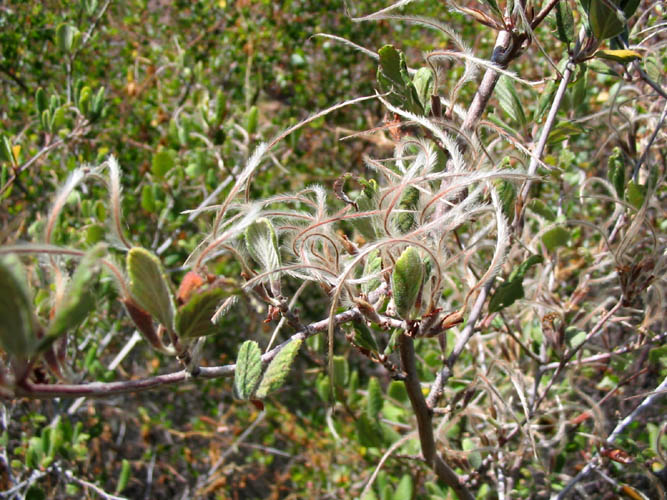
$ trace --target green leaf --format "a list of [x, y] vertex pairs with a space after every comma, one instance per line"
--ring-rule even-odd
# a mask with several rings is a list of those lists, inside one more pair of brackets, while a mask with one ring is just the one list
[[[259, 218], [247, 227], [244, 234], [247, 249], [251, 256], [257, 263], [261, 265], [263, 271], [273, 271], [279, 269], [281, 265], [280, 255], [277, 236], [274, 228], [271, 222], [265, 218]], [[271, 274], [269, 278], [272, 290], [276, 294], [279, 290], [279, 277], [275, 274]]]
[[159, 178], [163, 178], [174, 165], [175, 163], [173, 156], [172, 150], [162, 150], [153, 155], [152, 162], [152, 171], [154, 175]]
[[20, 359], [27, 359], [36, 351], [35, 322], [31, 302], [28, 296], [27, 283], [23, 274], [23, 267], [17, 257], [7, 257], [0, 260], [0, 347], [10, 355]]
[[533, 116], [533, 121], [540, 122], [553, 101], [558, 85], [554, 80], [550, 80], [546, 86], [543, 92], [540, 93], [539, 97], [538, 104], [535, 109]]
[[130, 291], [136, 302], [169, 330], [173, 329], [174, 307], [172, 295], [160, 261], [157, 257], [147, 250], [140, 247], [134, 247], [128, 253], [126, 261], [127, 270], [130, 280]]
[[[623, 31], [626, 26], [627, 22], [622, 20], [617, 9], [613, 9], [607, 4], [609, 3], [618, 5], [618, 0], [588, 0], [585, 6], [589, 19], [589, 23], [592, 31], [596, 38], [601, 41], [619, 34]], [[620, 14], [625, 15], [621, 10]]]
[[573, 123], [569, 122], [561, 122], [554, 126], [549, 135], [547, 140], [549, 145], [553, 145], [558, 143], [573, 136], [581, 134], [585, 132], [585, 128], [578, 124]]
[[55, 311], [54, 317], [49, 326], [48, 335], [52, 340], [66, 332], [79, 326], [94, 308], [95, 300], [92, 290], [97, 278], [100, 260], [107, 252], [106, 244], [100, 243], [90, 249], [82, 259], [72, 276], [64, 294], [64, 297]]
[[534, 265], [543, 262], [543, 258], [537, 255], [533, 255], [514, 269], [509, 276], [507, 280], [498, 287], [491, 298], [489, 305], [489, 312], [493, 313], [501, 310], [511, 305], [516, 301], [524, 297], [523, 280], [527, 271]]
[[368, 326], [364, 323], [360, 321], [353, 321], [353, 327], [355, 332], [354, 337], [354, 343], [358, 346], [369, 351], [374, 352], [378, 352], [379, 348], [373, 335], [371, 331]]
[[515, 205], [517, 193], [517, 188], [512, 182], [502, 179], [494, 183], [496, 187], [501, 204], [503, 213], [510, 222], [513, 220], [515, 211]]
[[536, 198], [530, 201], [530, 203], [528, 206], [532, 211], [550, 221], [556, 221], [556, 213], [547, 205], [542, 201]]
[[619, 198], [623, 199], [623, 195], [625, 190], [625, 166], [621, 149], [619, 147], [615, 147], [608, 160], [608, 179], [613, 185], [617, 195]]
[[248, 133], [252, 135], [257, 132], [259, 112], [257, 106], [252, 106], [247, 114], [246, 123], [246, 129]]
[[557, 226], [546, 232], [542, 236], [542, 240], [546, 247], [548, 251], [552, 251], [561, 246], [567, 245], [570, 237], [570, 232], [562, 226]]
[[653, 55], [647, 55], [644, 59], [644, 69], [650, 79], [654, 82], [660, 82], [663, 72], [661, 65], [657, 56]]
[[51, 113], [49, 109], [45, 109], [47, 110], [44, 110], [40, 118], [40, 122], [45, 131], [50, 132], [51, 130]]
[[629, 63], [636, 60], [641, 60], [642, 56], [639, 52], [632, 50], [620, 49], [618, 50], [599, 50], [595, 53], [595, 57], [599, 58], [613, 61], [625, 64]]
[[130, 462], [126, 459], [122, 459], [121, 470], [118, 480], [115, 492], [117, 496], [126, 488], [130, 478], [131, 471]]
[[[26, 492], [23, 498], [26, 500], [43, 500], [47, 499], [46, 494], [42, 488], [36, 485], [31, 485]], [[35, 468], [39, 468], [40, 464], [35, 464]]]
[[15, 159], [13, 154], [11, 142], [3, 133], [0, 138], [0, 161], [7, 162], [13, 164], [15, 163]]
[[219, 332], [220, 328], [211, 322], [211, 319], [215, 313], [220, 303], [227, 296], [226, 292], [218, 288], [213, 288], [195, 295], [179, 309], [176, 315], [176, 330], [183, 338], [192, 338], [206, 336]]
[[247, 227], [244, 234], [247, 249], [252, 258], [266, 270], [277, 269], [280, 265], [280, 258], [277, 235], [271, 222], [266, 218], [259, 218]]
[[497, 0], [484, 0], [486, 4], [490, 7], [497, 16], [502, 17], [503, 15], [496, 1]]
[[396, 262], [391, 278], [392, 290], [397, 313], [404, 319], [410, 320], [414, 319], [418, 311], [414, 311], [414, 307], [417, 301], [423, 278], [424, 270], [422, 261], [417, 250], [412, 247], [407, 247]]
[[396, 95], [389, 99], [396, 104], [401, 105], [410, 111], [417, 114], [424, 114], [424, 110], [420, 102], [418, 94], [414, 84], [409, 76], [404, 54], [398, 51], [392, 45], [386, 45], [380, 49], [379, 54], [380, 63], [377, 76], [380, 87], [384, 92], [393, 91]]
[[526, 125], [526, 117], [524, 113], [523, 108], [515, 88], [512, 80], [505, 76], [501, 76], [495, 90], [501, 107], [509, 115], [512, 120], [522, 126]]
[[270, 363], [265, 372], [261, 382], [256, 392], [257, 399], [263, 399], [270, 393], [276, 390], [282, 386], [289, 371], [296, 355], [302, 343], [302, 339], [294, 339], [279, 351]]
[[402, 76], [401, 67], [402, 64], [401, 55], [392, 45], [385, 45], [378, 52], [379, 56], [380, 68], [383, 74], [392, 84], [398, 88], [404, 87], [405, 83]]
[[391, 398], [404, 403], [408, 401], [408, 396], [407, 391], [403, 382], [398, 380], [394, 380], [389, 383], [387, 390], [387, 395]]
[[415, 216], [414, 211], [418, 208], [420, 193], [416, 187], [412, 186], [406, 187], [398, 204], [398, 208], [404, 212], [398, 214], [397, 219], [397, 226], [399, 231], [403, 234], [408, 233], [413, 227], [415, 223]]
[[376, 377], [371, 377], [368, 385], [367, 408], [367, 413], [370, 419], [378, 419], [383, 406], [383, 394], [379, 382]]
[[146, 184], [142, 187], [141, 196], [141, 207], [146, 211], [150, 213], [155, 211], [155, 200], [153, 194], [153, 186]]
[[65, 116], [65, 111], [64, 107], [58, 107], [53, 113], [51, 120], [50, 126], [50, 130], [55, 132], [59, 130], [64, 124], [66, 115]]
[[[372, 211], [377, 209], [377, 203], [378, 185], [376, 181], [372, 179], [367, 181], [363, 179], [358, 179], [364, 188], [355, 200], [359, 211], [364, 212]], [[361, 218], [353, 219], [353, 224], [360, 233], [368, 240], [375, 240], [377, 236], [373, 223], [373, 217], [365, 217]]]
[[89, 110], [90, 104], [92, 97], [92, 89], [88, 86], [84, 86], [81, 90], [79, 95], [79, 99], [77, 105], [82, 114], [87, 115]]
[[56, 36], [57, 44], [60, 50], [69, 54], [72, 48], [73, 44], [74, 36], [76, 32], [76, 28], [66, 23], [61, 23], [56, 29]]
[[625, 196], [628, 202], [638, 209], [643, 205], [646, 192], [645, 186], [640, 185], [631, 180], [628, 184], [626, 188]]
[[431, 96], [434, 90], [435, 78], [433, 71], [427, 67], [422, 67], [413, 75], [413, 84], [416, 90], [418, 98], [425, 113], [429, 112], [431, 104]]
[[395, 491], [393, 496], [393, 500], [407, 500], [412, 498], [413, 494], [413, 484], [412, 477], [408, 474], [404, 474], [401, 479]]
[[[369, 277], [378, 274], [382, 269], [382, 259], [378, 250], [375, 250], [367, 255], [362, 277]], [[381, 280], [379, 275], [374, 278], [362, 283], [361, 288], [362, 292], [367, 295], [381, 285]]]
[[333, 375], [334, 387], [339, 388], [343, 388], [347, 384], [349, 376], [349, 365], [346, 358], [343, 356], [338, 355], [333, 357]]
[[326, 375], [320, 373], [316, 380], [316, 390], [319, 396], [325, 403], [329, 403], [331, 392], [331, 387], [330, 378]]
[[555, 12], [557, 31], [557, 38], [563, 42], [568, 44], [572, 42], [574, 38], [574, 20], [571, 8], [570, 7], [569, 2], [558, 2], [555, 7]]
[[37, 89], [35, 97], [36, 109], [40, 117], [44, 110], [48, 108], [48, 100], [45, 91], [41, 87]]
[[105, 93], [105, 87], [100, 87], [94, 97], [92, 103], [90, 107], [90, 115], [93, 119], [99, 117], [102, 113], [104, 105]]
[[368, 447], [381, 447], [384, 442], [384, 438], [380, 424], [376, 419], [372, 419], [365, 413], [361, 413], [356, 421], [356, 426], [359, 443], [363, 446]]
[[236, 363], [234, 385], [235, 396], [239, 399], [246, 400], [251, 397], [259, 381], [261, 373], [261, 352], [257, 342], [248, 340], [241, 345], [238, 353]]

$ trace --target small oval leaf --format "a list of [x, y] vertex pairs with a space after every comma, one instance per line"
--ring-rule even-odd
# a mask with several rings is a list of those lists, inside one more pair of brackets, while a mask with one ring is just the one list
[[220, 303], [227, 295], [222, 289], [214, 288], [192, 296], [192, 298], [179, 309], [176, 316], [176, 330], [182, 337], [187, 338], [200, 337], [210, 335], [218, 332], [220, 328], [211, 321]]
[[265, 372], [261, 382], [256, 392], [256, 397], [260, 399], [264, 398], [270, 393], [276, 390], [282, 386], [289, 371], [296, 355], [302, 343], [302, 339], [294, 339], [279, 351], [270, 363]]
[[261, 353], [257, 342], [248, 340], [241, 345], [237, 356], [235, 372], [234, 389], [235, 395], [238, 399], [245, 400], [249, 399], [252, 395], [258, 383], [261, 372]]
[[160, 261], [157, 257], [147, 250], [140, 247], [134, 247], [127, 253], [126, 265], [130, 280], [130, 290], [133, 297], [140, 306], [147, 311], [169, 330], [173, 329], [174, 308], [172, 295]]
[[383, 406], [383, 396], [380, 384], [376, 377], [372, 377], [369, 381], [368, 387], [367, 408], [367, 413], [370, 419], [378, 419]]
[[391, 278], [392, 290], [397, 313], [404, 319], [411, 320], [415, 318], [416, 313], [413, 309], [417, 301], [423, 278], [424, 270], [422, 261], [417, 250], [412, 247], [407, 247], [396, 262]]
[[9, 354], [20, 359], [27, 359], [35, 352], [36, 346], [35, 325], [30, 301], [28, 297], [27, 286], [22, 276], [22, 266], [18, 259], [14, 257], [0, 260], [0, 346]]
[[48, 334], [52, 339], [76, 327], [82, 323], [95, 306], [94, 296], [91, 290], [96, 281], [99, 268], [99, 260], [106, 254], [107, 248], [105, 244], [101, 243], [89, 250], [80, 262], [67, 287], [62, 301], [57, 306], [53, 319], [49, 325]]
[[642, 56], [639, 52], [633, 50], [620, 49], [616, 50], [599, 50], [595, 53], [595, 57], [613, 61], [625, 64], [629, 63], [636, 60], [641, 60]]

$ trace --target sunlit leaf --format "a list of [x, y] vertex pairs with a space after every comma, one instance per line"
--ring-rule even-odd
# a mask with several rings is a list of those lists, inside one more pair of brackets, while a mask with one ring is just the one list
[[558, 2], [554, 8], [555, 13], [558, 39], [568, 44], [572, 42], [574, 38], [574, 20], [571, 8], [568, 1], [563, 2]]
[[270, 363], [266, 370], [255, 395], [258, 399], [263, 399], [270, 393], [276, 390], [282, 386], [288, 374], [295, 357], [302, 343], [302, 339], [294, 339], [279, 351]]
[[53, 319], [49, 326], [48, 333], [49, 337], [56, 337], [76, 327], [83, 322], [96, 305], [92, 289], [96, 281], [100, 260], [106, 253], [107, 249], [105, 244], [99, 244], [88, 251], [77, 267], [65, 291], [63, 299], [56, 309]]
[[0, 259], [0, 345], [5, 352], [20, 359], [26, 359], [34, 353], [37, 346], [33, 313], [22, 266], [17, 257]]
[[134, 247], [128, 252], [126, 262], [127, 271], [130, 279], [130, 290], [133, 297], [140, 306], [147, 311], [168, 329], [173, 328], [174, 308], [172, 295], [160, 261], [157, 257], [147, 250], [140, 247]]
[[511, 305], [516, 301], [524, 297], [523, 280], [528, 270], [534, 265], [541, 263], [543, 260], [542, 256], [533, 255], [523, 262], [512, 271], [507, 280], [498, 287], [492, 296], [489, 303], [489, 312], [496, 312]]
[[546, 247], [548, 251], [552, 251], [559, 247], [567, 244], [569, 240], [570, 236], [570, 232], [565, 228], [561, 226], [557, 226], [546, 232], [542, 236], [542, 240]]
[[413, 320], [417, 312], [414, 309], [422, 283], [424, 272], [424, 266], [417, 250], [412, 247], [407, 247], [396, 262], [391, 278], [392, 290], [397, 313], [404, 319]]
[[[382, 269], [382, 259], [378, 250], [375, 250], [367, 255], [362, 276], [367, 277], [373, 276], [379, 273]], [[361, 285], [362, 292], [367, 295], [381, 285], [381, 281], [379, 275], [374, 278], [364, 282]]]
[[159, 178], [163, 178], [175, 164], [173, 156], [171, 151], [167, 150], [163, 150], [158, 152], [153, 155], [152, 164], [152, 173]]
[[234, 387], [235, 396], [239, 399], [246, 400], [251, 397], [258, 383], [261, 373], [261, 352], [258, 344], [254, 341], [247, 340], [241, 346], [237, 355], [235, 372]]
[[595, 53], [595, 57], [599, 58], [613, 61], [625, 64], [636, 60], [640, 60], [642, 57], [641, 53], [633, 50], [622, 49], [616, 50], [610, 50], [599, 50]]

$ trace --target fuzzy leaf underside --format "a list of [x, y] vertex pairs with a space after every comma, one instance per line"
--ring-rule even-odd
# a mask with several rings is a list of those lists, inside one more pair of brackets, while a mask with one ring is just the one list
[[146, 249], [139, 247], [134, 247], [128, 253], [126, 261], [127, 269], [130, 280], [130, 290], [133, 297], [140, 306], [147, 311], [168, 329], [173, 329], [174, 311], [173, 298], [159, 259]]
[[280, 350], [269, 364], [265, 372], [261, 382], [256, 392], [256, 397], [261, 399], [265, 398], [268, 394], [280, 388], [283, 384], [299, 349], [302, 343], [302, 339], [295, 339], [290, 342]]
[[21, 273], [16, 268], [21, 265], [17, 258], [12, 260], [6, 258], [0, 260], [0, 345], [8, 354], [24, 360], [34, 353], [36, 343], [31, 305], [27, 293], [27, 284], [22, 281]]
[[423, 263], [417, 250], [412, 247], [407, 247], [396, 262], [391, 279], [393, 295], [397, 313], [404, 319], [412, 320], [415, 313], [414, 309], [422, 283], [424, 274]]
[[[363, 271], [363, 277], [369, 277], [378, 274], [382, 268], [382, 260], [379, 251], [375, 250], [367, 256]], [[361, 286], [362, 292], [367, 295], [381, 285], [381, 282], [379, 276], [362, 283]]]
[[280, 267], [280, 257], [277, 236], [272, 224], [267, 218], [259, 218], [247, 227], [244, 234], [247, 249], [253, 260], [262, 266], [263, 270], [268, 271], [274, 270]]
[[398, 208], [405, 211], [397, 215], [397, 226], [402, 235], [407, 233], [415, 226], [415, 217], [414, 210], [418, 209], [420, 193], [416, 187], [412, 186], [408, 186], [404, 191], [398, 204]]
[[91, 289], [95, 283], [97, 276], [99, 260], [106, 254], [106, 245], [101, 243], [88, 251], [79, 264], [73, 275], [64, 295], [64, 299], [56, 310], [48, 331], [49, 336], [56, 337], [77, 326], [82, 323], [96, 304]]

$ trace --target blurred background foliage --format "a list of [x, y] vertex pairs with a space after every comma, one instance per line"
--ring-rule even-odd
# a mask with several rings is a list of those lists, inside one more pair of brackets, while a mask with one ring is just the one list
[[[16, 161], [2, 163], [0, 243], [39, 239], [53, 193], [73, 169], [83, 164], [96, 165], [113, 153], [122, 167], [123, 205], [129, 240], [157, 252], [177, 284], [185, 262], [212, 221], [205, 215], [193, 219], [187, 214], [215, 192], [219, 201], [257, 144], [318, 110], [351, 98], [375, 93], [376, 62], [346, 45], [312, 35], [325, 32], [376, 50], [390, 42], [406, 52], [409, 67], [424, 66], [422, 53], [450, 43], [423, 28], [389, 22], [352, 23], [343, 1], [100, 1], [28, 2], [9, 0], [0, 5], [0, 130], [10, 143]], [[332, 416], [327, 407], [328, 384], [324, 338], [314, 337], [300, 355], [286, 386], [267, 401], [265, 414], [248, 404], [233, 401], [230, 380], [194, 381], [178, 387], [95, 401], [3, 401], [0, 491], [13, 489], [27, 498], [96, 498], [95, 486], [131, 498], [355, 498], [398, 431], [411, 429], [411, 414], [404, 389], [352, 349], [338, 353], [344, 369], [336, 389], [344, 407]], [[382, 125], [389, 118], [375, 100], [343, 109], [293, 134], [278, 147], [253, 184], [251, 197], [264, 197], [317, 182], [330, 187], [343, 172], [365, 173], [361, 156], [389, 157], [393, 144], [373, 136], [341, 141], [345, 135]], [[113, 360], [131, 338], [133, 329], [108, 282], [98, 284], [98, 310], [80, 329], [70, 348], [72, 377], [76, 380], [112, 380], [150, 375], [176, 369], [176, 363], [138, 345], [118, 363]], [[561, 132], [545, 162], [559, 169], [552, 180], [535, 186], [544, 205], [574, 218], [582, 208], [572, 196], [580, 180], [606, 169], [608, 126], [601, 118]], [[519, 462], [515, 485], [515, 497], [542, 498], [562, 481], [561, 471], [592, 448], [587, 436], [604, 417], [579, 421], [541, 460]], [[72, 195], [56, 230], [56, 244], [88, 248], [106, 237], [107, 194], [103, 185], [87, 184]], [[265, 343], [272, 330], [262, 306], [246, 298], [225, 321], [223, 334], [207, 339], [202, 363], [221, 364], [234, 361], [238, 343], [250, 337]], [[379, 473], [369, 499], [447, 498], [447, 492], [405, 453], [392, 457]], [[572, 84], [562, 118], [571, 120], [604, 111], [619, 76], [590, 71]], [[477, 434], [475, 417], [461, 414], [443, 430], [459, 454], [448, 457], [476, 481], [475, 470], [484, 469], [484, 436]], [[444, 2], [417, 2], [409, 13], [441, 19], [454, 26], [479, 57], [488, 59], [495, 35], [466, 17], [449, 12]], [[621, 375], [638, 361], [619, 359], [607, 371], [583, 370], [562, 384], [561, 395], [584, 392], [594, 398], [628, 383]], [[634, 430], [625, 446], [635, 451], [640, 469], [653, 463], [665, 438], [656, 422]], [[506, 115], [502, 103], [492, 101], [494, 115], [519, 137], [529, 140], [537, 130], [530, 117], [541, 94], [521, 86], [517, 91], [529, 106], [528, 121]], [[566, 248], [560, 274], [564, 295], [572, 293], [580, 270], [594, 259], [589, 253]], [[304, 322], [326, 317], [327, 294], [311, 284], [298, 302]], [[635, 391], [655, 387], [656, 377], [665, 376], [665, 349], [651, 351], [644, 371], [633, 379]], [[551, 73], [534, 44], [513, 68], [525, 79], [540, 80]], [[425, 341], [418, 344], [422, 381], [429, 381], [440, 360], [437, 348]], [[466, 369], [448, 384], [449, 395], [472, 399], [475, 385]], [[548, 53], [558, 62], [566, 51], [547, 24], [538, 31]], [[229, 288], [238, 289], [239, 268], [233, 260], [220, 259], [213, 270], [229, 278]], [[592, 199], [586, 210], [591, 223], [609, 213], [609, 208]], [[452, 62], [443, 69], [444, 87], [461, 77], [462, 65]], [[538, 323], [520, 327], [527, 343], [544, 341]], [[632, 404], [618, 391], [608, 415], [625, 414]], [[352, 14], [370, 13], [385, 5], [373, 0], [354, 2]], [[644, 65], [653, 74], [665, 74], [664, 49]], [[477, 498], [496, 498], [491, 484], [480, 481]], [[49, 315], [47, 292], [35, 297], [39, 314]], [[652, 131], [639, 121], [631, 129], [634, 137], [644, 137]], [[72, 46], [59, 41], [63, 24], [73, 31]], [[637, 98], [636, 113], [655, 112], [650, 102]], [[517, 361], [521, 351], [512, 347], [503, 352], [509, 362]], [[664, 213], [654, 213], [654, 226], [666, 231]], [[465, 85], [460, 101], [469, 102], [476, 86]], [[642, 19], [647, 26], [658, 22], [659, 10]], [[545, 436], [555, 424], [551, 415], [543, 420]], [[582, 240], [582, 231], [575, 229], [565, 239]], [[587, 235], [586, 245], [599, 245], [599, 236]], [[35, 267], [34, 281], [48, 283]]]

